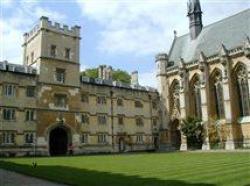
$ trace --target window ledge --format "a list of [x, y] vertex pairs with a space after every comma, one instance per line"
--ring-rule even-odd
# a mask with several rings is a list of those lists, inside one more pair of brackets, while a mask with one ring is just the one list
[[242, 124], [246, 123], [250, 123], [250, 116], [246, 116], [242, 117], [238, 119], [238, 123]]

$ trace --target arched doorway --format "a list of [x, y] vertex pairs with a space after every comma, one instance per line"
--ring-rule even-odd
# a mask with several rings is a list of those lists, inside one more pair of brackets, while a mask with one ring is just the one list
[[62, 155], [66, 155], [68, 148], [68, 136], [67, 132], [64, 128], [60, 127], [54, 128], [56, 129], [51, 130], [49, 140], [50, 154], [51, 156]]
[[179, 120], [175, 119], [171, 124], [171, 142], [173, 147], [177, 150], [179, 150], [181, 145], [181, 132], [179, 128]]

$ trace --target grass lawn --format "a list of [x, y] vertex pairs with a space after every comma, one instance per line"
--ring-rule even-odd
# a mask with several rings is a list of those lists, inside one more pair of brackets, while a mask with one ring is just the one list
[[89, 156], [37, 158], [38, 167], [32, 168], [32, 158], [14, 158], [0, 159], [0, 168], [16, 171], [29, 175], [71, 185], [96, 186], [177, 186], [221, 186], [225, 185], [240, 186], [250, 186], [250, 153], [240, 153], [236, 152], [230, 153], [196, 153], [187, 152], [183, 153], [176, 153], [136, 154]]

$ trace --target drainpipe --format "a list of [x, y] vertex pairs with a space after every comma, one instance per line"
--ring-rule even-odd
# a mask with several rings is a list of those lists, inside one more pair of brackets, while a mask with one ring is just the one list
[[114, 123], [113, 108], [113, 92], [111, 89], [110, 93], [111, 105], [111, 129], [112, 143], [112, 149], [114, 152]]

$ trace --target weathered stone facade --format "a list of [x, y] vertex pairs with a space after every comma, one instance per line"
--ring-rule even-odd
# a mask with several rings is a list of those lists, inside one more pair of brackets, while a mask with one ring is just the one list
[[142, 150], [153, 150], [158, 147], [159, 139], [160, 120], [159, 113], [159, 96], [156, 90], [138, 85], [136, 80], [137, 74], [133, 79], [134, 84], [128, 85], [119, 82], [115, 82], [110, 78], [112, 74], [105, 75], [98, 79], [94, 79], [80, 76], [79, 65], [80, 27], [75, 26], [70, 29], [66, 26], [61, 27], [58, 23], [52, 24], [47, 17], [41, 17], [40, 21], [31, 32], [24, 34], [24, 42], [23, 46], [24, 52], [23, 61], [23, 65], [13, 65], [6, 62], [0, 62], [0, 154], [11, 155], [24, 155], [33, 154], [35, 150], [37, 155], [55, 155], [71, 153], [78, 154], [88, 153], [137, 151]]
[[221, 142], [225, 146], [222, 148], [229, 149], [242, 148], [250, 146], [250, 103], [249, 96], [250, 88], [250, 30], [249, 23], [250, 10], [248, 9], [233, 16], [207, 26], [203, 28], [201, 17], [202, 12], [199, 0], [191, 0], [188, 4], [188, 16], [190, 20], [190, 33], [179, 37], [175, 33], [175, 37], [169, 53], [163, 53], [156, 56], [157, 73], [163, 113], [163, 123], [167, 123], [166, 130], [168, 143], [177, 149], [186, 150], [187, 148], [185, 136], [181, 132], [181, 122], [188, 117], [200, 118], [206, 130], [206, 135], [203, 146], [203, 150], [210, 150], [211, 129], [212, 125], [218, 128], [221, 135]]

